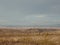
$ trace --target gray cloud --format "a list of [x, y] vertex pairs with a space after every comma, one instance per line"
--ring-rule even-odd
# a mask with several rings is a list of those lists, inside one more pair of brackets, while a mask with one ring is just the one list
[[[7, 20], [8, 22], [6, 22], [6, 26], [8, 24], [12, 25], [13, 24], [15, 25], [16, 24], [17, 25], [17, 24], [20, 25], [20, 24], [23, 25], [23, 24], [26, 25], [27, 24], [33, 25], [34, 24], [35, 25], [35, 24], [38, 24], [39, 25], [39, 24], [42, 24], [45, 25], [45, 24], [48, 24], [48, 25], [54, 24], [55, 23], [55, 24], [58, 24], [59, 23], [60, 24], [59, 18], [60, 19], [60, 0], [0, 0], [0, 18], [1, 20]], [[57, 22], [54, 22], [55, 19]], [[4, 24], [4, 23], [0, 23], [0, 24]], [[46, 21], [46, 20], [48, 20]], [[43, 22], [45, 22], [43, 23]], [[57, 20], [58, 20], [58, 21]], [[9, 22], [10, 22], [10, 23]], [[39, 22], [39, 23], [38, 23]]]
[[37, 13], [42, 14], [60, 14], [60, 0], [1, 0], [0, 3], [2, 4], [0, 4], [3, 11], [10, 11], [8, 12], [14, 11], [12, 12], [21, 13], [19, 12], [26, 14], [36, 14], [34, 13], [39, 14]]

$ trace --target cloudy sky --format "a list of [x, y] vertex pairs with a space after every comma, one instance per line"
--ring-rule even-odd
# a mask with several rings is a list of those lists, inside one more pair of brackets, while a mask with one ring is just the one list
[[27, 26], [60, 26], [60, 0], [0, 0], [0, 25], [14, 25]]

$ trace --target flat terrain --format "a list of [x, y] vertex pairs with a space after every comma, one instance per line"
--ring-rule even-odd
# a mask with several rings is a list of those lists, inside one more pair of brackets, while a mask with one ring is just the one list
[[33, 28], [19, 29], [14, 29], [4, 28], [0, 28], [0, 45], [60, 45], [60, 29], [53, 29], [43, 28], [45, 29], [37, 28]]

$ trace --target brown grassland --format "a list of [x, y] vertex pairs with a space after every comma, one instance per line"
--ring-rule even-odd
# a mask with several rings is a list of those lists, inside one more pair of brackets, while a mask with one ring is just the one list
[[60, 45], [60, 29], [41, 29], [37, 28], [23, 29], [24, 30], [20, 29], [2, 29], [4, 28], [0, 29], [0, 45]]

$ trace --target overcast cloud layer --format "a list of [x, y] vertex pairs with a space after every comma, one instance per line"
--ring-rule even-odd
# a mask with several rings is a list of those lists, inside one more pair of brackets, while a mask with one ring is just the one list
[[0, 25], [14, 25], [27, 26], [60, 26], [60, 0], [0, 0]]

